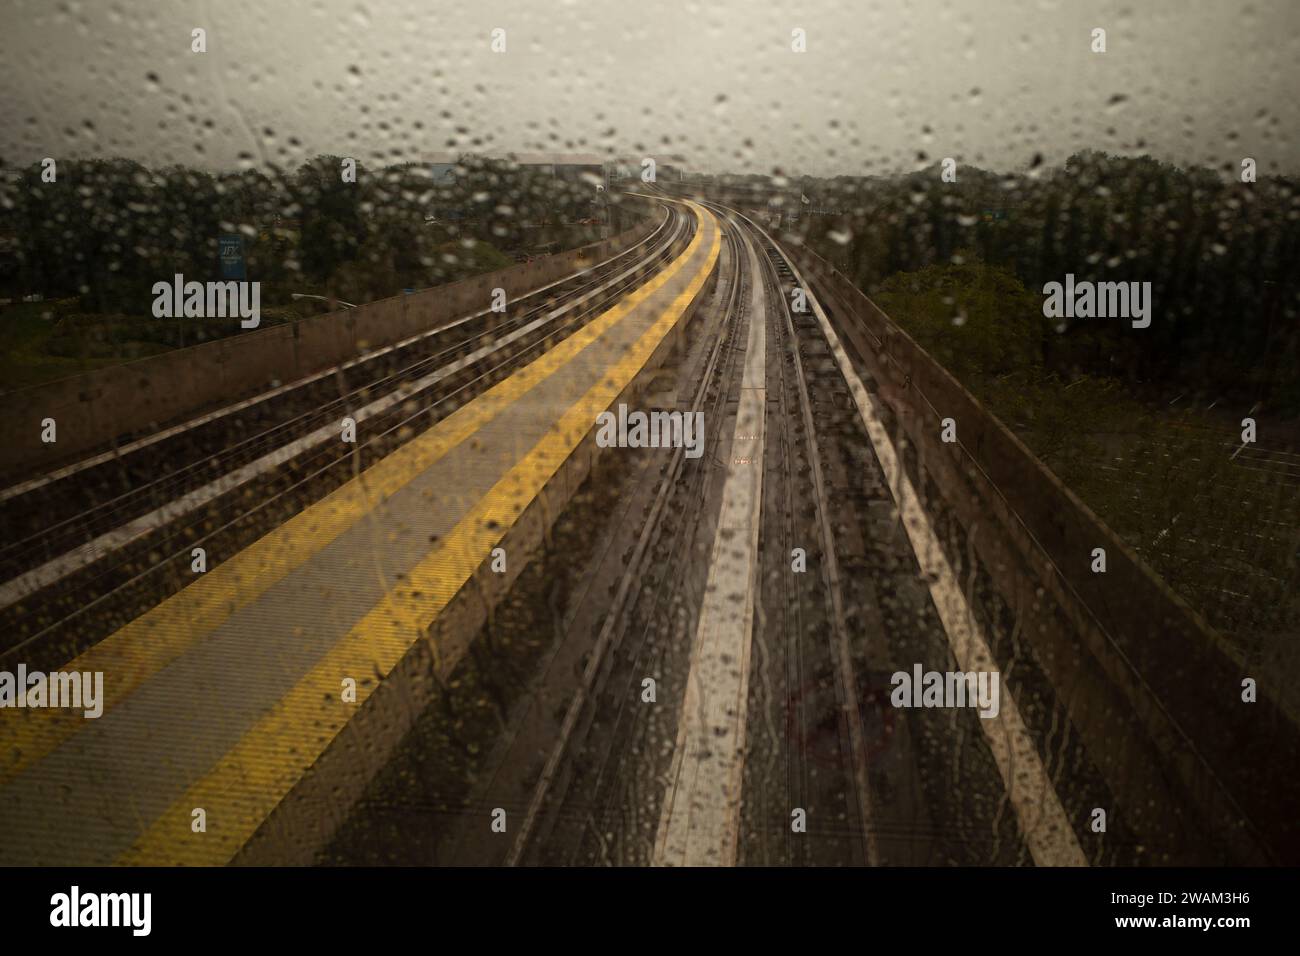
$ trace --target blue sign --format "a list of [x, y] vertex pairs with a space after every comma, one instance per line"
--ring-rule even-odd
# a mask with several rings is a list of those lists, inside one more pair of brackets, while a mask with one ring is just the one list
[[245, 280], [246, 276], [242, 236], [237, 234], [224, 234], [219, 237], [219, 253], [221, 276], [222, 280]]

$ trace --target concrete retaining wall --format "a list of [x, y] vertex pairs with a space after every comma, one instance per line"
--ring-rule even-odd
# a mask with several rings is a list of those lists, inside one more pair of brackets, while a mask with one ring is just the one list
[[[0, 482], [5, 484], [53, 469], [161, 427], [327, 369], [370, 349], [381, 347], [489, 305], [493, 288], [503, 288], [511, 300], [619, 253], [647, 237], [662, 221], [657, 208], [636, 227], [601, 242], [442, 286], [263, 329], [4, 394], [7, 412], [0, 424]], [[57, 443], [41, 442], [41, 421], [52, 417], [57, 424]]]

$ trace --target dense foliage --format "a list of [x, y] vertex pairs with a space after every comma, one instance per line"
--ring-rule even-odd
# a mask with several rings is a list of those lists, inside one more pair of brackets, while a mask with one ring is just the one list
[[[1117, 376], [1137, 391], [1164, 392], [1172, 388], [1207, 398], [1234, 397], [1263, 402], [1276, 411], [1300, 412], [1300, 190], [1294, 181], [1267, 176], [1252, 184], [1205, 169], [1187, 171], [1147, 157], [1122, 158], [1091, 151], [1072, 156], [1062, 168], [1002, 176], [962, 165], [955, 183], [943, 183], [938, 166], [895, 178], [846, 178], [796, 183], [820, 206], [840, 214], [802, 217], [797, 224], [814, 246], [872, 294], [898, 273], [950, 265], [963, 252], [1006, 270], [1034, 294], [1071, 272], [1077, 280], [1151, 282], [1155, 314], [1150, 328], [1136, 330], [1116, 320], [1070, 321], [1044, 350], [1043, 359], [1049, 372]], [[1000, 340], [1003, 348], [1022, 348], [1018, 334]]]
[[218, 236], [237, 233], [243, 237], [248, 278], [263, 283], [263, 302], [282, 300], [289, 291], [325, 293], [348, 301], [365, 301], [433, 285], [510, 263], [504, 253], [527, 248], [534, 227], [595, 216], [595, 184], [558, 178], [536, 169], [474, 156], [463, 156], [449, 175], [436, 177], [428, 165], [403, 164], [372, 171], [357, 164], [354, 182], [345, 182], [341, 157], [321, 155], [293, 171], [251, 170], [216, 174], [179, 165], [155, 170], [123, 159], [60, 160], [55, 184], [43, 182], [39, 163], [10, 173], [0, 187], [0, 235], [10, 248], [0, 267], [0, 295], [80, 296], [84, 311], [148, 315], [152, 284], [178, 273], [202, 281], [218, 278]]

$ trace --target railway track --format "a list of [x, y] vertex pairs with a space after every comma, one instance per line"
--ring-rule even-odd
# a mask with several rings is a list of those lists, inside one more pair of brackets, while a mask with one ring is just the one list
[[[1013, 602], [975, 541], [983, 526], [962, 521], [879, 394], [882, 387], [839, 338], [853, 318], [835, 295], [814, 296], [786, 250], [745, 216], [714, 206], [728, 225], [723, 273], [730, 282], [716, 329], [688, 333], [705, 356], [687, 409], [705, 409], [709, 438], [706, 456], [694, 464], [644, 451], [641, 477], [608, 494], [629, 500], [592, 561], [599, 570], [548, 596], [558, 650], [537, 679], [518, 678], [529, 705], [498, 709], [500, 724], [474, 740], [494, 751], [487, 770], [464, 794], [431, 810], [454, 837], [431, 837], [435, 862], [582, 865], [708, 863], [752, 865], [1126, 865], [1216, 859], [1211, 838], [1154, 824], [1138, 789], [1115, 793], [1113, 767], [1097, 749], [1092, 713], [1072, 695], [1106, 682], [1079, 653], [1063, 659], [1042, 651], [1035, 608]], [[927, 673], [1000, 675], [1000, 705], [987, 715], [951, 702], [900, 709], [893, 699], [894, 677], [918, 668]], [[760, 469], [761, 516], [752, 549], [726, 516], [741, 463]], [[763, 389], [763, 428], [741, 428], [746, 390]], [[752, 639], [743, 627], [742, 581], [752, 567]], [[518, 600], [514, 634], [548, 640], [529, 629], [530, 600]], [[482, 823], [499, 808], [511, 819], [505, 840]], [[1110, 725], [1133, 727], [1123, 707], [1114, 702]], [[735, 608], [718, 616], [716, 579]], [[746, 635], [719, 653], [718, 632]], [[795, 290], [808, 293], [808, 311], [790, 308]], [[1098, 809], [1110, 817], [1105, 831], [1089, 827]], [[654, 680], [656, 700], [644, 697], [647, 678]], [[757, 437], [760, 451], [741, 450]]]
[[[750, 337], [752, 321], [774, 346], [759, 366], [780, 414], [768, 421], [780, 422], [772, 452], [746, 466], [780, 472], [778, 483], [765, 486], [765, 504], [774, 516], [763, 524], [763, 553], [774, 559], [763, 575], [779, 565], [788, 616], [754, 626], [768, 638], [756, 640], [755, 676], [749, 687], [751, 735], [790, 742], [777, 747], [792, 779], [773, 791], [779, 808], [760, 830], [783, 843], [786, 851], [774, 854], [740, 849], [739, 862], [866, 863], [876, 859], [868, 825], [865, 743], [831, 522], [825, 503], [837, 493], [825, 479], [813, 421], [813, 399], [794, 340], [792, 319], [776, 265], [750, 248], [758, 237], [735, 221], [729, 234], [733, 277], [722, 336], [715, 343], [693, 406], [709, 408], [711, 477], [699, 468], [683, 483], [679, 453], [668, 467], [588, 661], [582, 692], [570, 704], [565, 724], [537, 781], [507, 862], [627, 865], [664, 861], [662, 805], [650, 798], [673, 768], [663, 739], [678, 739], [677, 756], [688, 747], [689, 708], [675, 725], [669, 717], [687, 692], [693, 643], [707, 589], [702, 587], [714, 524], [702, 516], [713, 509], [723, 478], [718, 457], [731, 420], [719, 404], [739, 391], [740, 336]], [[810, 545], [810, 576], [789, 575], [789, 548], [772, 546], [773, 527], [782, 543], [799, 539]], [[816, 836], [790, 839], [790, 807], [811, 810]], [[753, 813], [738, 806], [722, 811], [737, 840], [750, 829], [740, 819]], [[647, 708], [639, 697], [643, 675], [655, 675], [660, 704]], [[824, 735], [828, 723], [844, 749], [828, 767]]]
[[[734, 582], [748, 559], [742, 542], [707, 555], [713, 526], [697, 529], [694, 548], [682, 548], [683, 535], [701, 512], [728, 508], [724, 480], [720, 507], [702, 490], [693, 493], [694, 511], [664, 504], [662, 487], [620, 585], [618, 598], [587, 664], [587, 680], [541, 773], [508, 860], [513, 863], [613, 865], [685, 862], [828, 865], [895, 863], [1083, 862], [1067, 828], [1044, 835], [1043, 820], [1059, 828], [1062, 812], [1043, 813], [1045, 795], [1008, 775], [1012, 763], [1021, 762], [1041, 790], [1053, 789], [1017, 711], [993, 732], [970, 711], [899, 714], [889, 705], [889, 675], [918, 661], [940, 671], [994, 666], [969, 619], [958, 619], [961, 594], [936, 566], [900, 528], [896, 482], [876, 453], [826, 332], [812, 313], [790, 310], [796, 275], [777, 244], [744, 217], [733, 216], [733, 262], [737, 264], [726, 349], [739, 354], [735, 339], [759, 321], [769, 344], [763, 367], [770, 434], [764, 439], [762, 508], [752, 669], [739, 719], [745, 726], [732, 762], [733, 736], [694, 713], [720, 715], [717, 698], [731, 695], [729, 680], [691, 695], [697, 667], [717, 683], [721, 671], [707, 668], [711, 639], [694, 608], [706, 616], [709, 587], [691, 594], [690, 582], [717, 577], [720, 559]], [[725, 785], [682, 790], [686, 778], [726, 779], [730, 761], [743, 768], [742, 800]], [[643, 675], [656, 675], [661, 705], [646, 707], [638, 695]], [[791, 573], [794, 548], [805, 550], [808, 574]], [[717, 732], [714, 752], [693, 742], [707, 730]], [[713, 449], [729, 424], [713, 418]], [[671, 817], [689, 811], [689, 821], [672, 830]]]
[[[801, 336], [789, 295], [794, 281], [780, 252], [746, 224], [742, 225], [758, 252], [759, 269], [769, 289], [769, 333], [773, 347], [767, 375], [777, 398], [768, 426], [779, 441], [769, 445], [770, 489], [761, 547], [766, 565], [764, 579], [778, 586], [779, 597], [755, 629], [754, 639], [768, 657], [784, 661], [784, 693], [769, 701], [758, 699], [765, 688], [757, 682], [752, 691], [754, 713], [773, 708], [784, 730], [787, 768], [785, 793], [768, 786], [760, 766], [775, 763], [780, 744], [766, 758], [755, 752], [748, 764], [754, 805], [746, 860], [766, 863], [859, 865], [878, 862], [866, 775], [868, 760], [859, 688], [846, 613], [841, 556], [851, 557], [832, 527], [831, 508], [851, 503], [854, 493], [835, 480], [818, 437], [819, 430], [839, 427], [821, 377], [805, 373], [806, 329]], [[792, 832], [791, 814], [795, 808], [806, 812], [810, 825], [803, 835]], [[793, 563], [801, 552], [806, 570], [796, 573]], [[779, 833], [781, 849], [774, 853], [768, 842]]]
[[[643, 243], [585, 273], [523, 298], [503, 319], [487, 310], [360, 358], [337, 368], [164, 432], [0, 493], [0, 514], [15, 531], [0, 551], [1, 662], [17, 658], [53, 666], [66, 660], [181, 587], [190, 579], [193, 548], [204, 548], [209, 568], [316, 500], [565, 337], [643, 281], [689, 241], [689, 221], [678, 209], [669, 208], [658, 228]], [[356, 443], [339, 441], [344, 416], [356, 421]]]
[[[655, 489], [652, 504], [584, 668], [580, 689], [568, 706], [562, 726], [524, 810], [523, 822], [506, 859], [507, 864], [648, 864], [653, 853], [653, 830], [637, 825], [641, 786], [662, 775], [662, 754], [653, 743], [666, 729], [659, 709], [641, 706], [641, 686], [645, 675], [654, 675], [658, 700], [677, 700], [683, 692], [686, 674], [670, 667], [694, 631], [690, 608], [697, 606], [703, 581], [681, 573], [711, 525], [705, 513], [714, 470], [701, 465], [716, 460], [720, 452], [719, 430], [714, 428], [703, 459], [687, 469], [683, 449], [675, 449]], [[704, 409], [706, 422], [722, 421], [737, 385], [737, 341], [743, 330], [745, 279], [734, 277], [720, 330], [707, 354], [689, 409]], [[734, 235], [728, 237], [729, 256], [735, 261], [737, 246]]]

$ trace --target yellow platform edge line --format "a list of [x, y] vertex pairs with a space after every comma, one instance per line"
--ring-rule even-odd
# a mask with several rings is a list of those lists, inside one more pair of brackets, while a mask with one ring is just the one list
[[[596, 417], [622, 392], [695, 298], [715, 266], [721, 245], [715, 219], [705, 210], [697, 210], [716, 226], [705, 265], [644, 334], [518, 463], [476, 505], [398, 587], [348, 632], [292, 690], [201, 778], [177, 800], [114, 862], [125, 865], [218, 865], [228, 863], [367, 699], [377, 683], [358, 684], [356, 705], [340, 701], [341, 679], [379, 673], [388, 675], [546, 484], [593, 426]], [[206, 811], [207, 833], [191, 832], [192, 812], [200, 806]]]
[[[560, 369], [680, 271], [702, 242], [698, 230], [687, 249], [657, 276], [529, 364], [323, 498], [82, 653], [60, 670], [105, 673], [104, 712], [108, 712], [189, 648], [335, 540], [383, 501], [442, 458], [529, 390]], [[86, 726], [81, 712], [58, 709], [7, 709], [0, 718], [0, 787], [12, 780]]]

